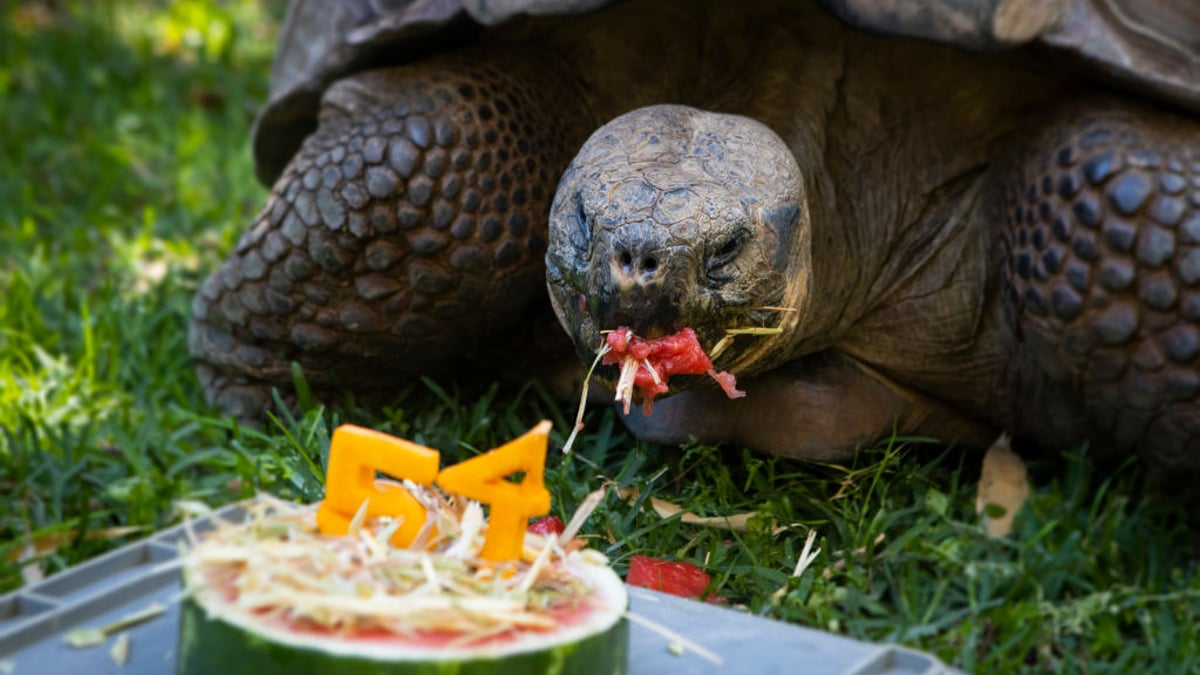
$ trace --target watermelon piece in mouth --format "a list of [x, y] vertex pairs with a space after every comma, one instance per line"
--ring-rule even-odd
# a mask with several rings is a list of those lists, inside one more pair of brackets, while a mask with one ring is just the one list
[[621, 373], [616, 387], [615, 400], [622, 402], [625, 415], [630, 412], [634, 388], [640, 392], [644, 415], [652, 415], [654, 397], [668, 392], [669, 376], [680, 374], [707, 374], [715, 380], [730, 399], [745, 397], [745, 392], [737, 389], [735, 376], [727, 372], [717, 372], [697, 339], [694, 329], [686, 327], [671, 335], [649, 340], [636, 335], [630, 328], [622, 326], [606, 335], [606, 350], [601, 359], [603, 365], [620, 365]]
[[185, 555], [178, 669], [179, 675], [365, 674], [392, 675], [429, 674], [627, 673], [628, 661], [627, 597], [624, 585], [600, 553], [588, 549], [565, 551], [556, 538], [527, 532], [523, 559], [499, 565], [478, 558], [479, 514], [462, 516], [460, 530], [445, 513], [436, 516], [442, 542], [412, 550], [390, 547], [385, 523], [369, 523], [351, 536], [333, 537], [317, 533], [314, 506], [300, 506], [271, 500], [272, 512], [255, 512], [244, 525], [229, 525], [208, 534]]

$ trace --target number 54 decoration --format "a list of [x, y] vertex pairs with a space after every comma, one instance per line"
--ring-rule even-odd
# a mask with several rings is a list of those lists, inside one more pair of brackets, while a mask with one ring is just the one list
[[[448, 492], [470, 498], [490, 506], [489, 522], [480, 556], [493, 562], [520, 558], [528, 519], [549, 513], [550, 495], [544, 484], [544, 465], [551, 422], [544, 420], [523, 435], [497, 448], [439, 471], [440, 454], [433, 449], [377, 431], [353, 425], [342, 425], [336, 428], [332, 437], [326, 479], [326, 495], [317, 512], [318, 527], [323, 534], [343, 535], [348, 532], [351, 520], [366, 501], [366, 517], [402, 517], [402, 523], [390, 539], [394, 546], [407, 547], [415, 538], [426, 521], [426, 508], [400, 484], [376, 480], [376, 471], [397, 479], [408, 479], [420, 485], [432, 485], [435, 481]], [[520, 472], [525, 474], [519, 483], [510, 482], [507, 477]]]

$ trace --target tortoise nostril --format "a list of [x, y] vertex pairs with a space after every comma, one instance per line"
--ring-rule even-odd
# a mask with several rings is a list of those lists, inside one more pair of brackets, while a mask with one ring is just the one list
[[658, 277], [666, 260], [660, 256], [661, 251], [642, 251], [640, 246], [618, 245], [613, 252], [612, 263], [622, 276], [632, 279], [636, 278], [646, 281]]

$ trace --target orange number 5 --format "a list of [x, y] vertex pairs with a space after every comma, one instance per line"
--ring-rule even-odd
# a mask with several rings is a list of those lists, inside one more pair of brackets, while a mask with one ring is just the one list
[[341, 425], [335, 429], [331, 442], [326, 481], [326, 495], [317, 512], [318, 527], [323, 534], [343, 535], [348, 532], [351, 519], [366, 501], [366, 516], [370, 518], [396, 516], [404, 518], [402, 523], [390, 540], [396, 547], [407, 547], [415, 539], [425, 522], [427, 509], [400, 484], [375, 479], [376, 470], [398, 479], [409, 479], [419, 484], [430, 485], [437, 479], [440, 457], [437, 451], [384, 433], [352, 425]]

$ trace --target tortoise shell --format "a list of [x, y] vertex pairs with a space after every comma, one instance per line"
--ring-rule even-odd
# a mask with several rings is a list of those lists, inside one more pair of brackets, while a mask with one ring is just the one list
[[[1102, 79], [1200, 112], [1200, 3], [1193, 0], [818, 0], [824, 6], [850, 24], [864, 30], [931, 40], [974, 50], [999, 50], [1029, 43], [1042, 43], [1060, 55], [1089, 63]], [[320, 96], [332, 81], [363, 69], [412, 61], [426, 54], [468, 43], [489, 27], [525, 15], [566, 15], [592, 11], [620, 0], [346, 0], [334, 4], [320, 0], [293, 0], [289, 7], [271, 73], [269, 99], [255, 123], [252, 140], [258, 179], [271, 185], [306, 136], [315, 129]]]

